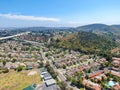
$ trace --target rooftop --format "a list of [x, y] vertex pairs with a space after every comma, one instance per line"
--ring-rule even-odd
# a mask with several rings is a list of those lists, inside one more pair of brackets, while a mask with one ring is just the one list
[[48, 87], [45, 85], [44, 84], [42, 89], [45, 90], [59, 90], [57, 85], [52, 85]]
[[45, 81], [46, 86], [50, 86], [56, 84], [56, 81], [54, 79], [50, 79]]

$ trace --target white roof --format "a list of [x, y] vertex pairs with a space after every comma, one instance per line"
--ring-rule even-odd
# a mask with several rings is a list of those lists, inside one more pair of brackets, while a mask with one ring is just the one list
[[46, 80], [45, 82], [47, 86], [49, 86], [57, 83], [56, 82], [54, 79], [48, 79], [50, 80]]
[[45, 71], [40, 74], [42, 75], [47, 74], [49, 72]]
[[52, 79], [52, 77], [50, 76], [46, 76], [48, 77], [44, 77], [44, 80]]

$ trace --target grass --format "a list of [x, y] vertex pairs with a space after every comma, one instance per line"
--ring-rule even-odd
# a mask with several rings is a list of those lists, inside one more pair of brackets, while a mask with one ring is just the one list
[[21, 90], [29, 85], [30, 85], [34, 83], [39, 84], [41, 83], [41, 79], [39, 73], [38, 73], [35, 75], [30, 76], [26, 75], [31, 71], [26, 71], [18, 72], [11, 70], [12, 71], [8, 71], [10, 72], [5, 74], [0, 74], [0, 90]]

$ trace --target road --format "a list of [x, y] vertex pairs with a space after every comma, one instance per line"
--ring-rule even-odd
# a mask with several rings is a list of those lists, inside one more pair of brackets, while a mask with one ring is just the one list
[[48, 61], [50, 65], [53, 69], [54, 71], [58, 73], [58, 78], [62, 81], [66, 81], [66, 77], [58, 71], [58, 70], [53, 64], [50, 59], [49, 61], [47, 57], [46, 57], [44, 52], [43, 51], [42, 49], [41, 52], [42, 58], [43, 58], [45, 63]]
[[60, 81], [64, 81], [67, 85], [69, 87], [74, 89], [72, 90], [80, 90], [76, 87], [71, 86], [69, 82], [65, 81], [67, 80], [65, 76], [55, 67], [51, 61], [50, 59], [49, 61], [47, 57], [45, 57], [45, 53], [43, 52], [41, 52], [43, 58], [46, 63], [47, 60], [50, 64], [50, 65], [54, 70], [54, 71], [58, 73], [58, 79], [60, 79]]
[[25, 32], [23, 33], [22, 33], [10, 36], [5, 37], [1, 37], [0, 40], [3, 40], [13, 38], [19, 36], [30, 33], [31, 32]]

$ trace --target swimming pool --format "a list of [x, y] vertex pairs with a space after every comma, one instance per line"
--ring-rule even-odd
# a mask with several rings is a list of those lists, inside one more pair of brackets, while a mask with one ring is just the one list
[[116, 83], [113, 81], [109, 81], [107, 84], [108, 87], [111, 87], [115, 85]]

